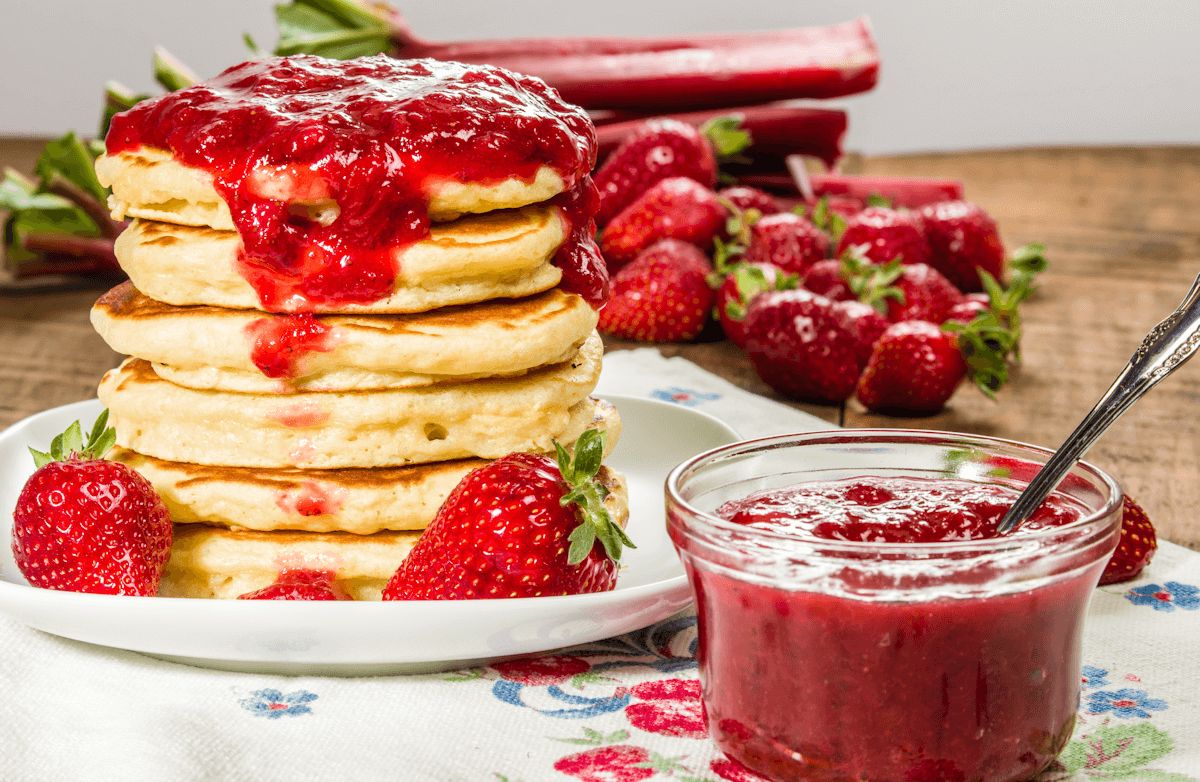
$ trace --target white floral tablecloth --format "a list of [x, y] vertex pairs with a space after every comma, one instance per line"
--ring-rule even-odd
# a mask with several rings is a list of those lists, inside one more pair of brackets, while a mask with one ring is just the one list
[[[444, 674], [354, 679], [264, 676], [203, 670], [58, 639], [0, 619], [0, 778], [8, 782], [55, 780], [360, 780], [529, 782], [583, 780], [594, 782], [757, 780], [756, 776], [719, 755], [704, 735], [696, 676], [694, 615], [686, 613], [634, 634], [536, 659]], [[1175, 782], [1200, 778], [1200, 554], [1166, 543], [1142, 579], [1095, 592], [1086, 632], [1082, 698], [1076, 735], [1045, 780]], [[681, 359], [664, 359], [651, 349], [608, 356], [600, 392], [645, 395], [703, 409], [727, 421], [746, 436], [825, 428], [824, 422], [737, 388]]]

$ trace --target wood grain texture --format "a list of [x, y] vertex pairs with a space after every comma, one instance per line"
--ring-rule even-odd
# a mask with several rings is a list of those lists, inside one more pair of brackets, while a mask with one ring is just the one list
[[[977, 432], [1055, 446], [1102, 393], [1133, 350], [1144, 331], [1178, 304], [1200, 264], [1200, 148], [1183, 148], [1041, 149], [863, 159], [855, 165], [865, 173], [957, 177], [965, 182], [968, 197], [984, 206], [999, 221], [1008, 246], [1036, 240], [1046, 243], [1052, 266], [1036, 299], [1027, 304], [1023, 366], [995, 404], [968, 388], [961, 389], [945, 412], [931, 418], [903, 419], [870, 415], [852, 401], [843, 408], [796, 405], [833, 423], [851, 426], [917, 427]], [[1166, 539], [1200, 547], [1200, 362], [1187, 366], [1153, 392], [1111, 430], [1088, 458], [1111, 471], [1145, 507]], [[91, 396], [100, 375], [119, 360], [90, 329], [86, 314], [99, 289], [0, 294], [0, 426], [52, 406]], [[735, 346], [720, 341], [660, 347], [665, 354], [683, 356], [753, 392], [771, 395]], [[0, 164], [29, 170], [38, 146], [36, 142], [0, 140]], [[609, 340], [610, 351], [634, 346]]]

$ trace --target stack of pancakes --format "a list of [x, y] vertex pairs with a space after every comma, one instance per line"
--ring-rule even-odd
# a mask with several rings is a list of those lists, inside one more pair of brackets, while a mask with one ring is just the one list
[[[550, 452], [555, 441], [570, 445], [587, 428], [603, 429], [610, 450], [621, 430], [615, 408], [590, 396], [598, 380], [602, 355], [595, 310], [581, 298], [558, 288], [561, 272], [552, 260], [569, 233], [565, 216], [549, 201], [564, 188], [554, 173], [490, 184], [449, 183], [430, 198], [432, 229], [427, 239], [397, 250], [399, 272], [393, 295], [372, 303], [320, 308], [316, 314], [268, 312], [238, 269], [242, 242], [210, 175], [159, 149], [145, 147], [100, 158], [99, 179], [113, 190], [113, 214], [132, 221], [115, 245], [118, 258], [130, 280], [100, 298], [92, 312], [93, 325], [113, 349], [133, 357], [104, 376], [98, 391], [117, 431], [117, 457], [146, 477], [160, 493], [178, 526], [161, 595], [230, 598], [270, 585], [282, 569], [328, 570], [355, 599], [374, 599], [460, 478], [487, 461], [515, 451]], [[622, 524], [627, 514], [623, 480], [606, 467], [602, 473], [613, 518]]]

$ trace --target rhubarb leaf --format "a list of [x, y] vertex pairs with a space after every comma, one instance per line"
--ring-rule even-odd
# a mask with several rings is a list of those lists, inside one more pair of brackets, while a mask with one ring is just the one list
[[275, 49], [275, 54], [284, 55], [306, 53], [341, 59], [346, 59], [388, 52], [392, 47], [387, 22], [366, 6], [352, 0], [293, 0], [292, 3], [276, 5], [276, 17], [280, 37]]
[[188, 67], [162, 47], [156, 46], [154, 50], [152, 63], [154, 77], [158, 84], [170, 93], [194, 85], [199, 79]]
[[144, 93], [136, 93], [130, 88], [118, 82], [110, 81], [105, 86], [103, 113], [98, 135], [101, 139], [105, 136], [112, 119], [115, 115], [131, 108], [138, 103], [152, 96]]
[[25, 236], [38, 233], [64, 233], [92, 237], [99, 235], [98, 227], [83, 211], [66, 199], [51, 193], [38, 192], [34, 183], [16, 171], [9, 169], [0, 183], [0, 209], [11, 213], [3, 231], [7, 262], [14, 263], [32, 258], [36, 255], [24, 249], [22, 243]]
[[59, 177], [69, 182], [102, 202], [108, 198], [108, 192], [100, 183], [95, 173], [94, 167], [95, 157], [88, 146], [78, 139], [72, 131], [59, 138], [48, 142], [36, 164], [35, 171], [45, 186]]

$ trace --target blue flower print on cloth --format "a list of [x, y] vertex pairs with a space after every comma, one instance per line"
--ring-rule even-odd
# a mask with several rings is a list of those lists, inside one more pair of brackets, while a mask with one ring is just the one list
[[1087, 711], [1092, 714], [1101, 714], [1111, 712], [1114, 716], [1122, 718], [1150, 718], [1152, 711], [1161, 711], [1167, 708], [1167, 703], [1163, 700], [1150, 698], [1145, 690], [1123, 688], [1118, 690], [1092, 692], [1087, 697]]
[[652, 390], [651, 396], [656, 399], [681, 405], [689, 408], [694, 407], [703, 402], [714, 401], [720, 398], [719, 394], [708, 392], [702, 392], [679, 387], [669, 387]]
[[308, 704], [318, 699], [318, 695], [305, 689], [284, 693], [276, 689], [261, 689], [255, 691], [248, 697], [240, 699], [239, 704], [251, 714], [277, 720], [284, 715], [295, 716], [310, 714], [312, 710]]
[[1110, 673], [1106, 670], [1095, 666], [1085, 665], [1081, 671], [1081, 685], [1084, 690], [1094, 690], [1108, 685], [1109, 683], [1107, 678]]
[[1179, 582], [1168, 581], [1161, 585], [1154, 583], [1131, 589], [1125, 596], [1133, 604], [1141, 606], [1151, 606], [1155, 611], [1171, 612], [1177, 608], [1190, 611], [1200, 609], [1200, 588]]

